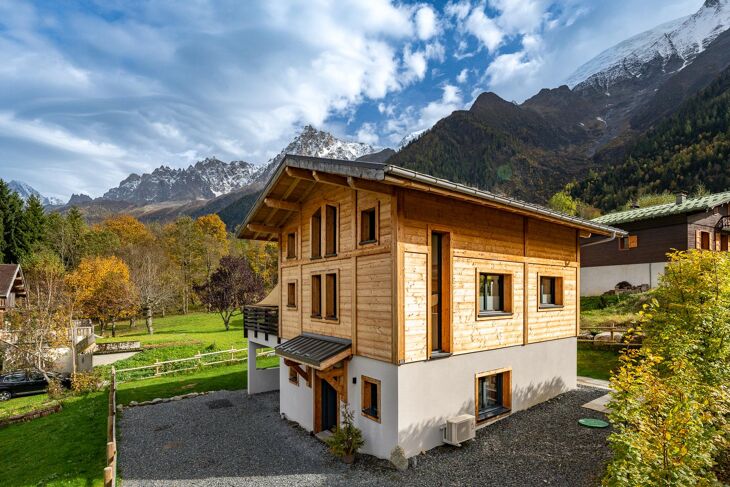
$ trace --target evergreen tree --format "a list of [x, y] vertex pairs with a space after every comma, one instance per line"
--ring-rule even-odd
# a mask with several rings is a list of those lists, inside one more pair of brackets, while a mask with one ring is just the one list
[[5, 182], [0, 179], [0, 213], [3, 225], [3, 261], [7, 263], [16, 263], [20, 261], [20, 258], [27, 254], [29, 247], [26, 234], [23, 230], [23, 218], [24, 208], [23, 201], [17, 193], [11, 190]]
[[23, 217], [23, 228], [30, 248], [34, 247], [44, 239], [46, 228], [46, 222], [47, 220], [44, 209], [39, 199], [36, 195], [31, 195], [27, 202]]

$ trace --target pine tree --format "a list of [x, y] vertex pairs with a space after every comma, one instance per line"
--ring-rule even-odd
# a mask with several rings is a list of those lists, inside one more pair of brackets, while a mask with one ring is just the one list
[[29, 248], [25, 233], [23, 231], [23, 201], [17, 193], [11, 190], [5, 182], [0, 179], [0, 214], [2, 215], [3, 231], [3, 247], [2, 252], [4, 262], [11, 263], [17, 263], [28, 252]]
[[45, 234], [46, 222], [47, 221], [44, 209], [39, 199], [36, 195], [31, 195], [27, 202], [23, 217], [23, 228], [29, 247], [32, 248], [44, 239]]

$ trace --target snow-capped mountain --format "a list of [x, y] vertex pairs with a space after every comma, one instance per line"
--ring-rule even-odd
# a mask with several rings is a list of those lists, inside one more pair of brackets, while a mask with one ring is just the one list
[[151, 173], [140, 174], [132, 174], [120, 183], [119, 187], [111, 189], [104, 194], [103, 198], [108, 200], [125, 201], [142, 204], [170, 201], [206, 200], [235, 190], [250, 184], [257, 178], [262, 171], [262, 167], [243, 161], [235, 161], [227, 163], [214, 158], [207, 158], [185, 169], [176, 169], [165, 166], [160, 166]]
[[730, 0], [707, 0], [695, 14], [668, 22], [630, 38], [608, 49], [583, 65], [568, 78], [567, 83], [570, 87], [594, 86], [606, 90], [618, 82], [648, 76], [655, 72], [666, 74], [681, 70], [693, 61], [713, 40], [730, 27]]
[[417, 131], [408, 134], [400, 141], [396, 149], [398, 151], [423, 135], [428, 129], [425, 129]]
[[300, 134], [295, 137], [278, 155], [271, 159], [267, 165], [273, 165], [274, 168], [283, 158], [285, 154], [292, 154], [328, 158], [350, 160], [354, 160], [365, 155], [373, 153], [376, 149], [367, 144], [339, 139], [329, 133], [317, 129], [310, 125], [306, 125]]
[[57, 197], [47, 197], [43, 195], [27, 183], [16, 180], [11, 180], [8, 184], [9, 188], [17, 193], [25, 201], [33, 195], [39, 198], [39, 199], [44, 206], [49, 206], [62, 205], [65, 203]]

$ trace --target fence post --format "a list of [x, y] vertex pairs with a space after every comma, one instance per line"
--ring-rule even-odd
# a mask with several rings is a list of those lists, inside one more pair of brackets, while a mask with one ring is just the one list
[[113, 470], [111, 466], [108, 466], [104, 468], [104, 483], [105, 487], [111, 487], [113, 484]]
[[614, 343], [614, 335], [615, 323], [611, 323], [610, 328], [610, 342], [613, 343]]
[[198, 367], [201, 367], [202, 363], [201, 359], [201, 355], [200, 351], [198, 351], [195, 356], [197, 360], [196, 361]]
[[230, 350], [231, 355], [231, 359], [230, 359], [232, 363], [234, 360], [234, 350], [236, 349], [232, 348]]
[[160, 368], [159, 361], [157, 358], [155, 361], [155, 376], [159, 376], [160, 374]]

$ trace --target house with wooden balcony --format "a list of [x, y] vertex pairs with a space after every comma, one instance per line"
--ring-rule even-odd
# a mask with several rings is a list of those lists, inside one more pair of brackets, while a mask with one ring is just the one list
[[677, 250], [701, 249], [726, 252], [730, 250], [730, 191], [689, 198], [683, 193], [676, 194], [674, 202], [650, 207], [636, 208], [604, 215], [593, 220], [593, 222], [618, 227], [627, 232], [627, 236], [611, 241], [598, 241], [585, 246], [581, 256], [581, 296], [599, 295], [612, 290], [620, 283], [627, 283], [636, 287], [643, 286], [651, 288], [658, 286], [659, 276], [663, 274], [668, 259], [667, 253]]
[[362, 430], [366, 442], [362, 451], [385, 459], [399, 445], [408, 457], [450, 441], [447, 426], [457, 420], [478, 428], [576, 387], [576, 336], [578, 330], [581, 244], [594, 234], [606, 239], [625, 236], [622, 230], [572, 217], [535, 205], [386, 164], [335, 160], [286, 155], [238, 231], [239, 238], [279, 242], [279, 284], [265, 302], [245, 309], [244, 324], [252, 357], [259, 347], [275, 347], [281, 366], [273, 371], [249, 367], [249, 393], [279, 388], [281, 415], [318, 435], [337, 426], [344, 403], [356, 412], [356, 426]]
[[25, 282], [21, 267], [19, 264], [0, 264], [0, 329], [4, 321], [4, 317], [6, 313], [14, 308], [18, 299], [26, 296]]

